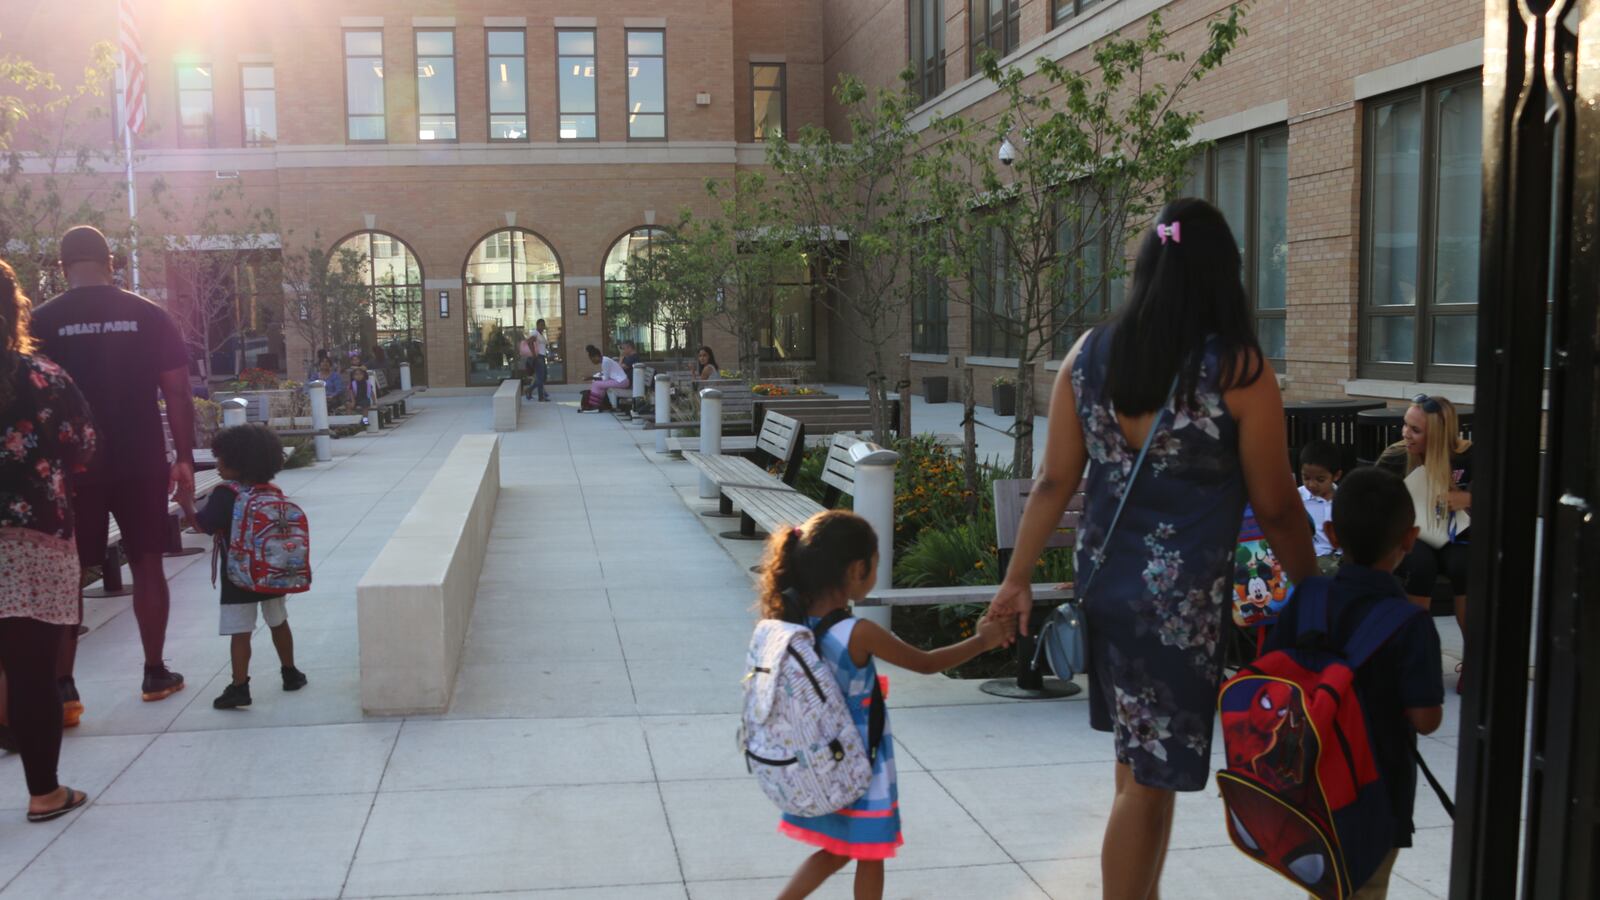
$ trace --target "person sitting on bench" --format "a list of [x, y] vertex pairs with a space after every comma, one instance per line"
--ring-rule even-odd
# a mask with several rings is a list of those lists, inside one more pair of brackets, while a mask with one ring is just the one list
[[601, 370], [592, 376], [592, 384], [580, 403], [580, 412], [587, 410], [610, 410], [612, 406], [607, 395], [607, 390], [615, 388], [621, 389], [629, 387], [629, 381], [621, 365], [612, 357], [603, 356], [599, 348], [593, 345], [587, 345], [586, 351], [591, 363], [599, 366]]

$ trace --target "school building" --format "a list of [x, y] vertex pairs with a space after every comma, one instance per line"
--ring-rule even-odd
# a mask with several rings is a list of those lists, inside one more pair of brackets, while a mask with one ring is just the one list
[[[521, 331], [543, 317], [556, 341], [556, 377], [578, 382], [590, 373], [581, 348], [631, 334], [665, 353], [684, 340], [614, 316], [608, 301], [626, 292], [626, 259], [647, 250], [684, 208], [710, 213], [704, 182], [763, 165], [765, 136], [813, 123], [841, 127], [828, 90], [842, 72], [887, 85], [909, 64], [925, 99], [919, 123], [942, 111], [989, 116], [998, 100], [971, 63], [984, 45], [1024, 67], [1040, 55], [1086, 65], [1094, 41], [1159, 14], [1177, 49], [1196, 49], [1225, 0], [562, 0], [286, 0], [270, 4], [127, 0], [136, 13], [146, 57], [148, 124], [140, 140], [139, 185], [198, 191], [235, 179], [255, 205], [274, 210], [286, 245], [348, 246], [370, 256], [376, 344], [413, 356], [415, 380], [435, 387], [488, 386], [507, 376]], [[1479, 238], [1483, 8], [1466, 0], [1416, 0], [1406, 3], [1258, 0], [1244, 17], [1248, 34], [1225, 65], [1186, 95], [1211, 146], [1193, 169], [1188, 190], [1217, 202], [1238, 232], [1262, 340], [1292, 398], [1408, 397], [1423, 389], [1471, 402]], [[866, 357], [801, 271], [774, 293], [761, 353], [820, 380], [863, 382]], [[912, 355], [914, 381], [973, 366], [984, 398], [988, 381], [1013, 369], [1005, 337], [933, 290], [917, 304], [901, 351]], [[26, 56], [70, 79], [96, 40], [116, 42], [117, 2], [90, 0], [68, 14], [41, 0], [13, 0], [0, 7], [0, 50]], [[298, 378], [313, 349], [283, 326], [281, 307], [241, 312], [245, 364], [265, 359]], [[725, 362], [737, 358], [726, 335], [705, 334]]]

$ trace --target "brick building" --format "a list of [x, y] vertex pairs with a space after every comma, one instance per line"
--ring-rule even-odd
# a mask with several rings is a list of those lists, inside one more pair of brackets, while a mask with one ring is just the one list
[[[762, 164], [764, 130], [836, 121], [826, 88], [845, 71], [885, 85], [910, 61], [927, 100], [918, 118], [956, 111], [983, 118], [996, 100], [970, 69], [974, 46], [987, 45], [1024, 67], [1040, 55], [1083, 62], [1094, 40], [1160, 13], [1178, 48], [1195, 48], [1224, 0], [623, 0], [605, 4], [528, 0], [420, 0], [400, 6], [375, 0], [226, 5], [193, 0], [133, 0], [147, 50], [150, 126], [141, 141], [140, 189], [159, 177], [183, 191], [235, 178], [254, 203], [276, 211], [284, 241], [351, 245], [372, 256], [380, 343], [415, 341], [433, 387], [491, 384], [505, 373], [507, 348], [534, 318], [547, 318], [564, 353], [629, 330], [607, 314], [627, 252], [640, 252], [682, 208], [709, 211], [703, 181]], [[1230, 61], [1188, 95], [1211, 147], [1194, 169], [1189, 191], [1214, 199], [1238, 229], [1263, 338], [1291, 397], [1410, 397], [1419, 387], [1470, 401], [1477, 272], [1482, 8], [1456, 0], [1330, 3], [1261, 0], [1246, 14], [1247, 35]], [[66, 17], [40, 0], [15, 0], [0, 7], [0, 51], [25, 55], [64, 75], [79, 69], [92, 40], [115, 40], [115, 2], [91, 0]], [[860, 382], [863, 355], [799, 277], [776, 300], [762, 352], [828, 379]], [[973, 366], [982, 383], [1014, 365], [974, 328], [964, 307], [926, 302], [905, 341], [918, 377]], [[265, 342], [288, 372], [300, 372], [312, 348], [281, 334]], [[734, 355], [725, 335], [705, 334], [726, 360]], [[686, 340], [638, 329], [649, 344]], [[585, 377], [585, 361], [564, 375]]]

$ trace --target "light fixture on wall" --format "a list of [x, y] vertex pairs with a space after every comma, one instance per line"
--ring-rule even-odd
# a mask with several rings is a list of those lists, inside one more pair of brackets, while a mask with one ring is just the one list
[[449, 318], [450, 314], [449, 303], [449, 290], [441, 290], [438, 292], [439, 316], [442, 319]]
[[588, 294], [586, 288], [579, 288], [577, 292], [578, 312], [579, 316], [587, 315], [588, 309]]

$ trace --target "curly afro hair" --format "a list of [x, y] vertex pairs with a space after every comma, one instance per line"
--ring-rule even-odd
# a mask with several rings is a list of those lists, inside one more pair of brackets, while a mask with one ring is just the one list
[[283, 447], [277, 435], [268, 427], [257, 423], [223, 428], [213, 437], [212, 450], [219, 464], [234, 470], [240, 481], [251, 484], [269, 483], [283, 468]]

